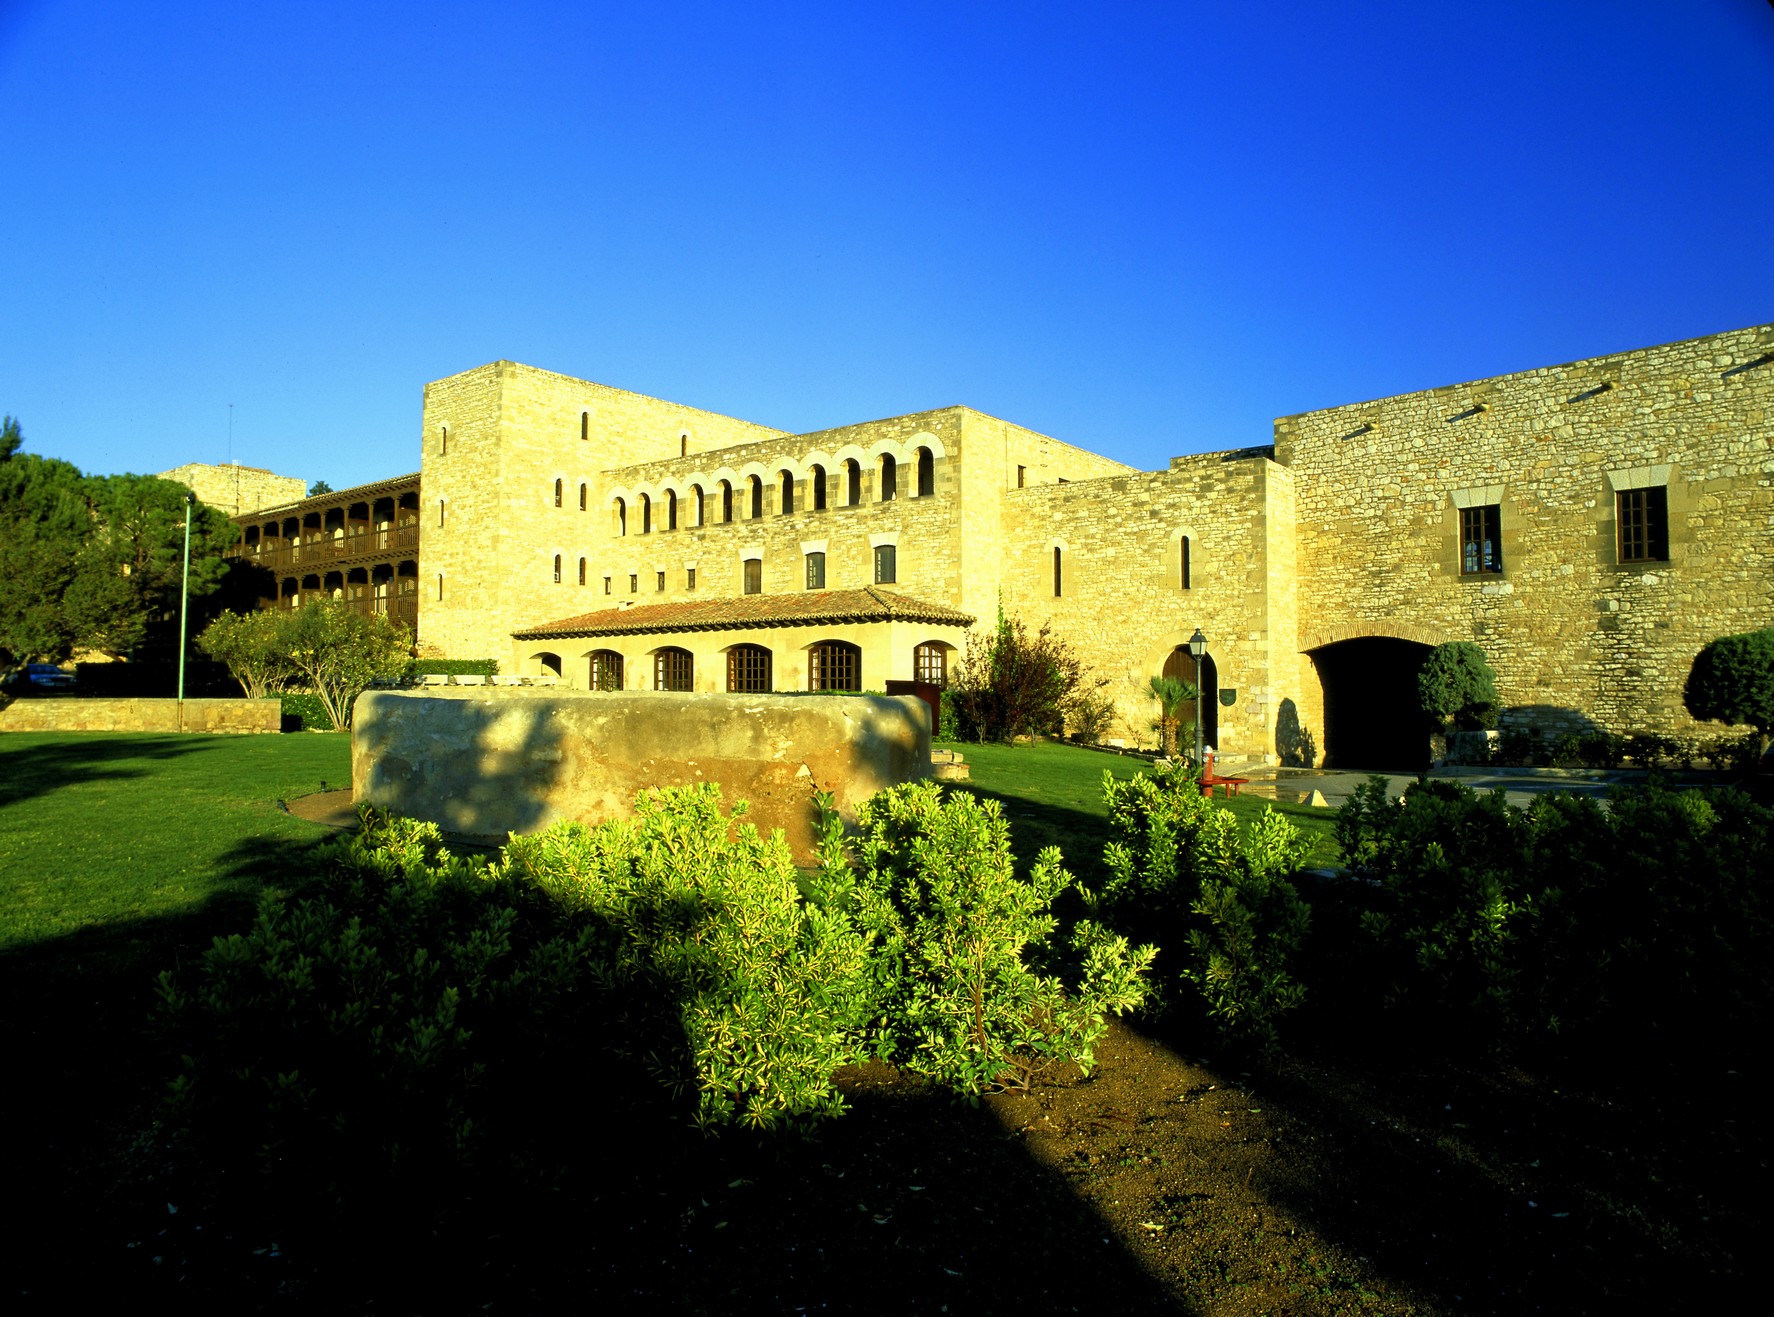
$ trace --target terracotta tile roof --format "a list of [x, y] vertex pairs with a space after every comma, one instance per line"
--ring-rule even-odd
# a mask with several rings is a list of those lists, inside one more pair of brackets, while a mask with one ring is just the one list
[[821, 592], [765, 594], [601, 610], [512, 633], [516, 639], [537, 639], [554, 636], [598, 636], [819, 624], [888, 621], [918, 621], [970, 627], [975, 617], [945, 606], [913, 599], [875, 586], [859, 589]]

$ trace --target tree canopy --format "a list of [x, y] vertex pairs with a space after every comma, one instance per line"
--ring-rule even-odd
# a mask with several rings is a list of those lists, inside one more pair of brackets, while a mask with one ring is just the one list
[[1437, 646], [1428, 656], [1418, 674], [1418, 687], [1423, 711], [1444, 727], [1452, 723], [1457, 729], [1472, 730], [1496, 726], [1498, 711], [1498, 698], [1494, 674], [1481, 647], [1472, 642], [1456, 641]]
[[1061, 731], [1067, 715], [1102, 682], [1088, 683], [1088, 668], [1066, 643], [1044, 626], [1031, 638], [1020, 619], [1006, 618], [1000, 609], [997, 629], [986, 639], [970, 638], [967, 652], [951, 676], [949, 691], [961, 737], [976, 741], [1010, 741], [1019, 736]]
[[[175, 649], [184, 551], [185, 487], [177, 482], [141, 475], [92, 476], [63, 461], [18, 451], [23, 436], [18, 422], [9, 416], [0, 425], [0, 563], [0, 664], [31, 659], [62, 663], [76, 649], [95, 649], [119, 658]], [[192, 512], [190, 589], [193, 600], [214, 592], [227, 570], [221, 556], [238, 532], [225, 513], [198, 503]]]
[[1722, 637], [1709, 642], [1695, 658], [1684, 688], [1684, 704], [1696, 719], [1753, 726], [1760, 735], [1763, 754], [1774, 731], [1774, 627]]

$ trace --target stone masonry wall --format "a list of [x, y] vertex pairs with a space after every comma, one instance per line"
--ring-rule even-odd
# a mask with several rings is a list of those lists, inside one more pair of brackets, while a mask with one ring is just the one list
[[218, 699], [112, 698], [51, 697], [18, 699], [0, 708], [0, 732], [277, 733], [281, 731], [281, 704], [276, 700]]
[[[1498, 673], [1507, 720], [1546, 728], [1681, 731], [1690, 726], [1680, 693], [1695, 653], [1713, 637], [1767, 626], [1774, 617], [1774, 324], [1709, 337], [1282, 418], [1275, 425], [1276, 454], [1293, 472], [1296, 498], [1300, 648], [1307, 650], [1360, 636], [1394, 636], [1417, 641], [1471, 640], [1481, 644]], [[1667, 488], [1669, 554], [1667, 562], [1621, 563], [1617, 542], [1616, 489], [1647, 486]], [[1461, 576], [1458, 502], [1500, 505], [1503, 571], [1495, 575]]]
[[[511, 630], [558, 617], [551, 559], [556, 552], [573, 564], [605, 535], [606, 472], [614, 467], [751, 441], [779, 433], [764, 426], [502, 360], [431, 384], [425, 388], [422, 482], [425, 510], [420, 644], [426, 652], [464, 658], [505, 654]], [[586, 511], [580, 512], [579, 485], [586, 485]], [[554, 501], [554, 481], [563, 486], [560, 507]]]
[[159, 473], [159, 477], [184, 484], [194, 492], [200, 501], [234, 516], [300, 500], [306, 496], [307, 484], [302, 478], [279, 475], [266, 469], [229, 464], [192, 463]]
[[[1270, 484], [1292, 489], [1289, 475], [1261, 456], [1209, 454], [1177, 459], [1168, 471], [1011, 490], [1004, 497], [1004, 605], [1032, 631], [1047, 623], [1111, 684], [1104, 691], [1115, 701], [1116, 721], [1109, 734], [1134, 745], [1156, 745], [1157, 705], [1147, 686], [1177, 646], [1184, 645], [1198, 626], [1208, 638], [1220, 686], [1237, 690], [1237, 703], [1218, 710], [1221, 753], [1263, 755], [1269, 746], [1275, 701], [1292, 693], [1276, 686], [1272, 665], [1268, 601], [1271, 529]], [[1190, 588], [1182, 588], [1181, 539], [1190, 537]], [[1053, 550], [1061, 553], [1061, 593], [1054, 594]]]

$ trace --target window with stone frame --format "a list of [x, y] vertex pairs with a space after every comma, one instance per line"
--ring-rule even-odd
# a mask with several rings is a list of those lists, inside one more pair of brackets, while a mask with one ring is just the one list
[[934, 455], [928, 447], [919, 447], [916, 451], [916, 467], [917, 497], [933, 496], [935, 492]]
[[1461, 552], [1461, 575], [1496, 575], [1503, 571], [1500, 532], [1500, 506], [1496, 504], [1460, 508]]
[[638, 573], [631, 573], [629, 576], [629, 585], [630, 593], [638, 593]]
[[696, 588], [697, 569], [693, 567], [686, 568], [686, 591], [694, 591]]
[[946, 686], [946, 647], [933, 641], [917, 645], [914, 652], [914, 679], [921, 683], [942, 687]]
[[853, 644], [837, 640], [829, 640], [817, 643], [809, 648], [808, 689], [815, 691], [861, 691], [861, 649]]
[[727, 652], [727, 691], [737, 693], [769, 693], [772, 689], [772, 652], [761, 646], [750, 644], [733, 645]]
[[879, 584], [892, 584], [897, 582], [896, 545], [878, 545], [874, 550], [874, 583]]
[[608, 691], [619, 691], [623, 689], [624, 662], [621, 654], [611, 650], [598, 650], [589, 655], [589, 681], [591, 690]]
[[1663, 486], [1617, 490], [1618, 553], [1620, 563], [1666, 562], [1669, 556], [1667, 489]]
[[687, 650], [676, 647], [665, 647], [655, 652], [655, 689], [663, 691], [690, 691], [694, 689], [694, 662], [692, 654]]
[[743, 593], [749, 595], [761, 593], [761, 559], [755, 558], [748, 558], [743, 561], [742, 579], [743, 583], [742, 588]]
[[824, 590], [826, 585], [826, 556], [824, 552], [816, 551], [806, 553], [806, 589], [811, 590]]
[[656, 571], [656, 592], [663, 593], [666, 588], [666, 573], [663, 569]]

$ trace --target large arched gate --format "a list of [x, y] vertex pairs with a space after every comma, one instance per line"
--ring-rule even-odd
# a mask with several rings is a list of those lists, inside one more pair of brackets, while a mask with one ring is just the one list
[[1323, 767], [1340, 770], [1357, 769], [1417, 771], [1430, 764], [1429, 726], [1418, 702], [1417, 675], [1432, 648], [1427, 644], [1390, 637], [1366, 637], [1337, 642], [1309, 651], [1323, 687]]

